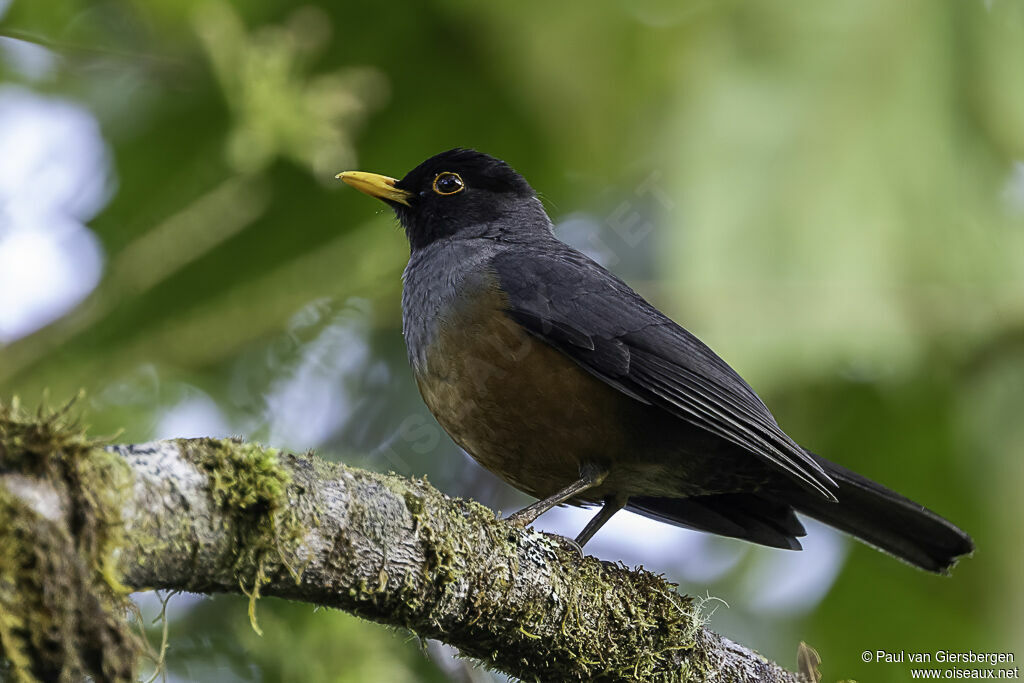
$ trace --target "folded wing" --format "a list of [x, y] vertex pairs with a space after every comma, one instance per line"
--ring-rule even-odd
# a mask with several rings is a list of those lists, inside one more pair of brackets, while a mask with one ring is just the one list
[[835, 500], [836, 484], [815, 460], [783, 432], [758, 396], [727, 364], [697, 338], [658, 311], [617, 277], [583, 255], [558, 242], [502, 252], [491, 261], [507, 299], [506, 313], [532, 335], [566, 354], [584, 369], [630, 397], [661, 408], [748, 451], [824, 499]]

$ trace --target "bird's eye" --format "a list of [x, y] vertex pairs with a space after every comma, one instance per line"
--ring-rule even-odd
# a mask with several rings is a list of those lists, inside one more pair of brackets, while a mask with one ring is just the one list
[[455, 194], [463, 190], [465, 186], [463, 180], [457, 173], [449, 172], [443, 172], [436, 177], [433, 184], [433, 188], [434, 192], [440, 195], [450, 195]]

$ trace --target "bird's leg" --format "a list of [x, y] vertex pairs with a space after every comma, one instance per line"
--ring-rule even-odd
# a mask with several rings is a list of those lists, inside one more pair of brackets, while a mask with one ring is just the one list
[[604, 524], [610, 520], [615, 513], [624, 508], [628, 500], [628, 496], [618, 495], [612, 495], [604, 498], [604, 503], [601, 509], [588, 523], [576, 538], [575, 543], [581, 548], [593, 537]]
[[608, 470], [594, 466], [586, 465], [580, 469], [581, 478], [550, 496], [526, 507], [508, 517], [508, 521], [524, 526], [531, 524], [541, 515], [554, 507], [570, 500], [585, 491], [601, 484], [608, 474]]

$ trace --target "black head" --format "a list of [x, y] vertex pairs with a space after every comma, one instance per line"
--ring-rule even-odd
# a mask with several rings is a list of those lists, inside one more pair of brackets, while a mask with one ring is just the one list
[[404, 228], [413, 251], [439, 239], [450, 237], [504, 236], [527, 233], [535, 229], [550, 230], [550, 224], [533, 190], [523, 177], [502, 160], [473, 150], [457, 148], [436, 155], [423, 162], [399, 180], [358, 172], [348, 172], [338, 175], [341, 179], [361, 191], [381, 199], [393, 207]]

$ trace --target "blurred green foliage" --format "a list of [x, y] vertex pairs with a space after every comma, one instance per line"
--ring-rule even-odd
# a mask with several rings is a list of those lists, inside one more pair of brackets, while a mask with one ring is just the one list
[[[324, 608], [314, 610], [312, 606], [273, 599], [262, 600], [259, 614], [265, 635], [259, 637], [245, 621], [236, 619], [239, 610], [245, 610], [245, 599], [232, 596], [217, 596], [198, 603], [183, 616], [173, 620], [170, 643], [171, 672], [186, 680], [244, 680], [299, 681], [310, 683], [357, 683], [368, 681], [407, 683], [428, 680], [445, 680], [423, 654], [412, 636], [367, 624], [345, 614]], [[154, 642], [160, 637], [153, 633]]]
[[[113, 157], [112, 200], [91, 224], [108, 257], [103, 280], [87, 300], [49, 327], [0, 348], [0, 395], [19, 394], [26, 403], [88, 389], [92, 429], [132, 442], [163, 434], [169, 414], [199, 397], [229, 430], [408, 475], [428, 473], [442, 488], [509, 510], [525, 500], [467, 462], [442, 434], [425, 440], [413, 435], [430, 424], [405, 365], [397, 303], [407, 248], [388, 211], [332, 184], [332, 174], [351, 166], [399, 176], [431, 153], [469, 145], [509, 160], [540, 191], [556, 224], [728, 359], [762, 393], [786, 430], [814, 450], [874, 477], [947, 515], [973, 534], [979, 550], [948, 579], [923, 575], [861, 546], [852, 547], [828, 592], [810, 608], [771, 613], [749, 608], [746, 588], [773, 552], [716, 540], [740, 562], [708, 583], [684, 584], [683, 589], [726, 599], [711, 626], [792, 667], [800, 639], [820, 651], [826, 680], [903, 681], [906, 667], [861, 662], [863, 649], [1010, 651], [1024, 643], [1024, 559], [1021, 529], [1024, 457], [1024, 4], [1011, 0], [931, 0], [840, 2], [609, 0], [587, 3], [291, 3], [280, 0], [13, 0], [0, 20], [0, 36], [46, 48], [57, 60], [51, 71], [33, 77], [0, 60], [2, 81], [81, 103], [95, 113]], [[269, 601], [260, 604], [263, 640], [249, 631], [244, 606], [219, 598], [192, 608], [171, 623], [170, 672], [194, 680], [479, 680], [485, 672], [446, 673], [420, 656], [415, 645], [347, 616]], [[275, 417], [302, 395], [327, 416], [319, 439]], [[677, 577], [672, 558], [656, 568]]]

